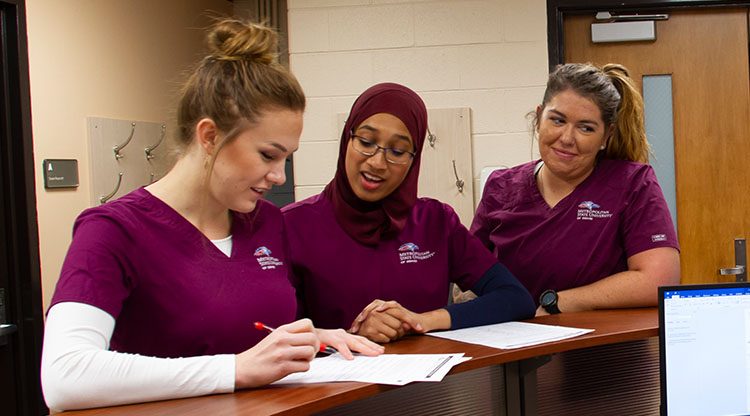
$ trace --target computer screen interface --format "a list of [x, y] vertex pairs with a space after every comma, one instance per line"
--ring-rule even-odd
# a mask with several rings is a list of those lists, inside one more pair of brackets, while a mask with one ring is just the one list
[[661, 396], [662, 413], [672, 416], [693, 415], [707, 416], [718, 415], [750, 415], [750, 283], [662, 287], [659, 291]]

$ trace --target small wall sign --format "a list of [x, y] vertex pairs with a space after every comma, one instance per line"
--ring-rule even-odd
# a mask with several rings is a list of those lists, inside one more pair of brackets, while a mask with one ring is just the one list
[[79, 183], [78, 166], [78, 161], [75, 159], [43, 159], [44, 184], [45, 188], [73, 188], [78, 187]]

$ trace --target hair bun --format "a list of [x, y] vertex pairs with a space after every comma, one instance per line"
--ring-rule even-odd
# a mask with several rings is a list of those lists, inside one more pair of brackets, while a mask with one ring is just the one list
[[278, 38], [276, 32], [271, 28], [258, 24], [232, 19], [225, 19], [214, 24], [207, 35], [209, 50], [213, 59], [232, 61], [245, 60], [268, 64], [275, 62], [277, 58], [277, 50]]

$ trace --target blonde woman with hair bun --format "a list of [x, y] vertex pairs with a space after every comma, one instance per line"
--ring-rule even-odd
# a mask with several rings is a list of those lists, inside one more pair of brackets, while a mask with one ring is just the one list
[[[336, 347], [345, 358], [352, 358], [351, 350], [374, 356], [384, 351], [379, 345], [341, 330], [316, 330], [309, 319], [297, 320], [295, 291], [290, 282], [282, 220], [279, 209], [261, 198], [273, 186], [284, 184], [285, 159], [298, 148], [306, 99], [295, 77], [276, 62], [276, 33], [263, 26], [231, 19], [217, 21], [208, 33], [210, 54], [199, 62], [184, 85], [178, 111], [180, 157], [173, 168], [160, 180], [101, 206], [83, 211], [75, 222], [72, 240], [46, 320], [41, 379], [46, 402], [51, 409], [66, 410], [212, 394], [265, 385], [294, 372], [306, 371], [322, 343]], [[270, 334], [252, 328], [255, 320], [277, 329]]]
[[599, 67], [589, 64], [565, 64], [557, 67], [550, 75], [542, 102], [532, 114], [533, 128], [538, 141], [541, 158], [509, 169], [493, 172], [487, 181], [471, 230], [523, 283], [537, 301], [537, 315], [598, 309], [656, 306], [658, 285], [678, 284], [680, 277], [678, 240], [667, 205], [652, 168], [648, 165], [649, 147], [645, 133], [642, 98], [626, 68], [618, 64], [609, 64]]

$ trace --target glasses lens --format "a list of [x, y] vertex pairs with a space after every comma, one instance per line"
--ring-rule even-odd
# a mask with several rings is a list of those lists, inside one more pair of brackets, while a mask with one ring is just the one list
[[386, 160], [391, 163], [398, 164], [407, 164], [413, 156], [406, 150], [397, 148], [386, 148], [380, 147], [374, 142], [359, 136], [353, 135], [351, 138], [353, 142], [353, 149], [360, 153], [367, 156], [373, 156], [381, 149], [384, 151]]
[[396, 164], [403, 164], [408, 163], [411, 157], [411, 154], [404, 150], [392, 148], [387, 149], [386, 158], [389, 161]]
[[375, 143], [369, 141], [361, 137], [357, 136], [352, 136], [353, 144], [354, 149], [359, 152], [365, 155], [370, 156], [374, 155], [378, 149]]

